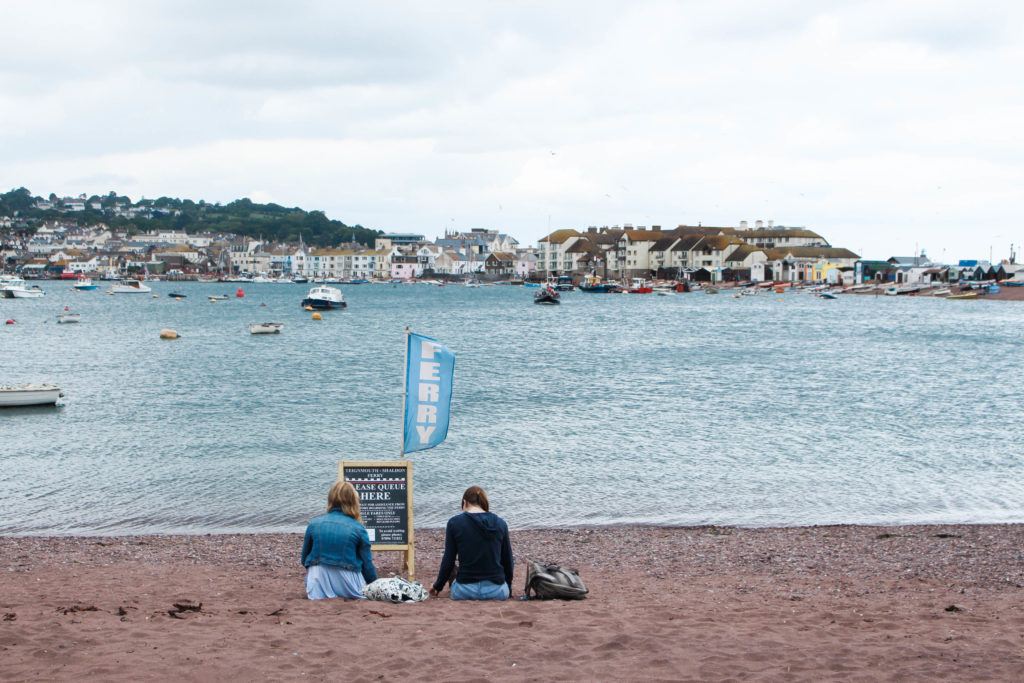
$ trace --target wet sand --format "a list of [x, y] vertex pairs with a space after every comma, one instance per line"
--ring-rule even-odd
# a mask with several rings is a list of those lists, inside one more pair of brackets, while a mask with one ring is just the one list
[[[833, 527], [773, 529], [615, 527], [516, 532], [512, 538], [517, 559], [534, 558], [578, 567], [592, 594], [582, 602], [453, 603], [445, 597], [412, 606], [340, 600], [309, 602], [303, 595], [298, 535], [240, 535], [89, 538], [0, 538], [0, 679], [205, 680], [300, 679], [366, 681], [391, 680], [1020, 680], [1024, 659], [1024, 525]], [[419, 578], [428, 584], [438, 564], [443, 539], [440, 531], [417, 531]], [[384, 574], [396, 561], [381, 555], [378, 563]], [[521, 565], [517, 569], [515, 595], [522, 593]]]

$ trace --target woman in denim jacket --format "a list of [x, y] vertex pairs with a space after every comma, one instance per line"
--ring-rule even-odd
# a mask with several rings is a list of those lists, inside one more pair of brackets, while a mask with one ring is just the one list
[[352, 484], [339, 480], [331, 488], [328, 496], [327, 513], [314, 518], [309, 522], [305, 534], [302, 552], [302, 565], [307, 568], [306, 589], [308, 598], [312, 600], [337, 597], [363, 599], [362, 589], [378, 577], [373, 564], [368, 533], [361, 522], [359, 496]]

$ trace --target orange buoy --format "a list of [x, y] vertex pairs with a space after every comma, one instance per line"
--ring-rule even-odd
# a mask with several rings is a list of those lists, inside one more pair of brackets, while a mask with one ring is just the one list
[[238, 288], [235, 294], [236, 298], [242, 298], [245, 296], [245, 292], [242, 288]]
[[322, 320], [322, 316], [319, 312], [315, 312], [311, 315], [312, 320]]

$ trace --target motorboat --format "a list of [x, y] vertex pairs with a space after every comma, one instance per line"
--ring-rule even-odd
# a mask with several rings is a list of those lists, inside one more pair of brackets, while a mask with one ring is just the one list
[[261, 274], [252, 279], [252, 283], [261, 284], [265, 284], [274, 283], [275, 280], [265, 275]]
[[0, 386], [0, 407], [17, 407], [43, 405], [55, 405], [58, 399], [64, 395], [58, 386], [51, 384], [22, 384], [9, 386]]
[[297, 276], [292, 277], [291, 282], [295, 284], [305, 284], [309, 282], [308, 278], [304, 276], [300, 275], [295, 275]]
[[64, 310], [57, 316], [57, 323], [60, 324], [76, 323], [80, 322], [80, 314], [70, 311], [69, 307], [65, 306]]
[[369, 284], [370, 281], [364, 278], [350, 278], [345, 284], [354, 285]]
[[837, 295], [835, 293], [828, 291], [823, 291], [819, 294], [819, 298], [831, 300], [837, 299]]
[[85, 291], [97, 290], [98, 286], [90, 278], [83, 276], [79, 276], [73, 286], [74, 290]]
[[596, 293], [610, 293], [622, 288], [619, 285], [607, 282], [603, 282], [601, 278], [594, 273], [585, 277], [578, 287], [581, 292]]
[[17, 277], [5, 277], [0, 282], [0, 295], [6, 298], [39, 298], [44, 296], [45, 292], [35, 285], [29, 287], [24, 279]]
[[231, 298], [227, 295], [209, 295], [207, 299], [211, 302], [222, 301], [226, 301]]
[[152, 289], [140, 281], [132, 279], [121, 279], [118, 283], [111, 285], [109, 291], [114, 294], [121, 293], [151, 293]]
[[560, 292], [565, 291], [574, 291], [575, 288], [573, 282], [573, 278], [567, 275], [563, 275], [558, 277], [554, 287], [555, 290]]
[[173, 292], [168, 294], [169, 297], [177, 299], [182, 299], [187, 298], [187, 295], [183, 293], [177, 292]]
[[338, 288], [327, 286], [317, 286], [310, 289], [306, 298], [300, 303], [304, 308], [309, 307], [315, 310], [328, 310], [333, 309], [346, 308], [347, 304], [342, 293]]
[[642, 278], [633, 278], [632, 283], [627, 292], [631, 294], [649, 294], [654, 292], [653, 288], [649, 282]]
[[250, 333], [254, 335], [261, 334], [276, 334], [280, 333], [284, 323], [270, 322], [265, 322], [263, 323], [253, 323], [248, 326]]
[[464, 282], [464, 286], [468, 288], [477, 288], [481, 287], [481, 283], [475, 279], [468, 279]]
[[560, 297], [559, 292], [555, 290], [552, 286], [548, 285], [536, 292], [534, 296], [534, 304], [552, 305], [556, 305], [560, 303]]

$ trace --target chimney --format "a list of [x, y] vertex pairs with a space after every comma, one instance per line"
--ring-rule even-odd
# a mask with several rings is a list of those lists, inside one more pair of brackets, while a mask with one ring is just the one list
[[768, 220], [767, 225], [768, 223], [768, 228], [773, 228], [774, 226], [774, 221], [772, 220]]
[[661, 230], [661, 226], [659, 225], [652, 225], [651, 228], [655, 231], [659, 231]]
[[761, 220], [756, 220], [755, 225], [756, 229], [759, 229], [763, 228], [763, 221]]
[[748, 224], [746, 220], [741, 220], [740, 223], [740, 230], [744, 230], [748, 229]]
[[590, 226], [592, 227], [588, 227], [587, 232], [591, 234], [596, 234], [598, 230], [596, 226]]

